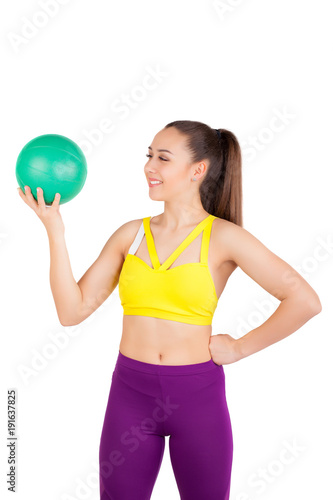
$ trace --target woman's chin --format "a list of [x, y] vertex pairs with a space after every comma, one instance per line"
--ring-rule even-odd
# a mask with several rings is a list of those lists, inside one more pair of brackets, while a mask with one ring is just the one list
[[160, 196], [155, 195], [155, 196], [150, 193], [149, 194], [149, 198], [156, 201], [166, 201]]

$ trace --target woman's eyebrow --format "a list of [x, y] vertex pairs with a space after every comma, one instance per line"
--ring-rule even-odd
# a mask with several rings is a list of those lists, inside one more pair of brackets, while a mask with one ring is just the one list
[[[159, 149], [156, 151], [161, 152], [167, 152], [173, 155], [174, 154], [170, 151], [166, 149]], [[151, 146], [148, 146], [148, 149], [152, 150]]]

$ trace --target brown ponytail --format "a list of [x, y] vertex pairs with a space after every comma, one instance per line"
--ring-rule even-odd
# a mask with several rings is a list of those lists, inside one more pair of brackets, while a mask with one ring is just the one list
[[216, 130], [201, 122], [186, 120], [183, 121], [176, 121], [168, 123], [164, 128], [174, 127], [180, 132], [187, 136], [187, 140], [186, 145], [190, 153], [192, 163], [196, 163], [205, 159], [208, 160], [208, 168], [199, 188], [201, 202], [205, 211], [220, 218], [230, 221], [242, 227], [243, 226], [242, 207], [242, 164], [241, 149], [238, 141], [235, 135], [230, 131], [226, 129], [220, 129], [221, 136], [220, 138]]

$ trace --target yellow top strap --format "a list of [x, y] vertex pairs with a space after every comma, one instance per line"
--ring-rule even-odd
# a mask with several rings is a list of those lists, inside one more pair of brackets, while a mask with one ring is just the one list
[[150, 258], [154, 269], [160, 267], [159, 259], [158, 258], [155, 247], [152, 235], [150, 229], [150, 225], [149, 220], [150, 222], [151, 217], [144, 217], [143, 220], [144, 229], [146, 238], [147, 246]]
[[210, 214], [194, 228], [186, 238], [166, 260], [161, 266], [160, 264], [153, 238], [150, 229], [150, 221], [151, 217], [147, 217], [143, 219], [144, 228], [146, 237], [147, 245], [150, 256], [154, 269], [162, 270], [166, 270], [180, 254], [197, 236], [204, 228], [208, 229], [204, 231], [201, 249], [201, 262], [208, 263], [208, 254], [209, 240], [212, 222], [216, 217]]
[[201, 248], [200, 262], [207, 264], [208, 264], [208, 255], [210, 239], [212, 224], [213, 220], [217, 218], [216, 216], [211, 215], [211, 220], [210, 218], [209, 224], [206, 225], [203, 232]]

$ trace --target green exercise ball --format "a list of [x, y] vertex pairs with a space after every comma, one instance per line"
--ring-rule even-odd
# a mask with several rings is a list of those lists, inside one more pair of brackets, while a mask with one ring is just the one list
[[19, 185], [24, 193], [25, 191], [24, 186], [29, 186], [34, 197], [37, 201], [37, 187], [42, 187], [45, 203], [50, 206], [54, 200], [55, 194], [59, 192], [61, 196], [58, 204], [63, 204], [71, 200], [80, 192], [84, 185], [87, 175], [87, 163], [84, 154], [79, 146], [73, 141], [65, 136], [54, 134], [45, 134], [37, 137], [28, 142], [21, 151], [16, 162], [16, 177]]

